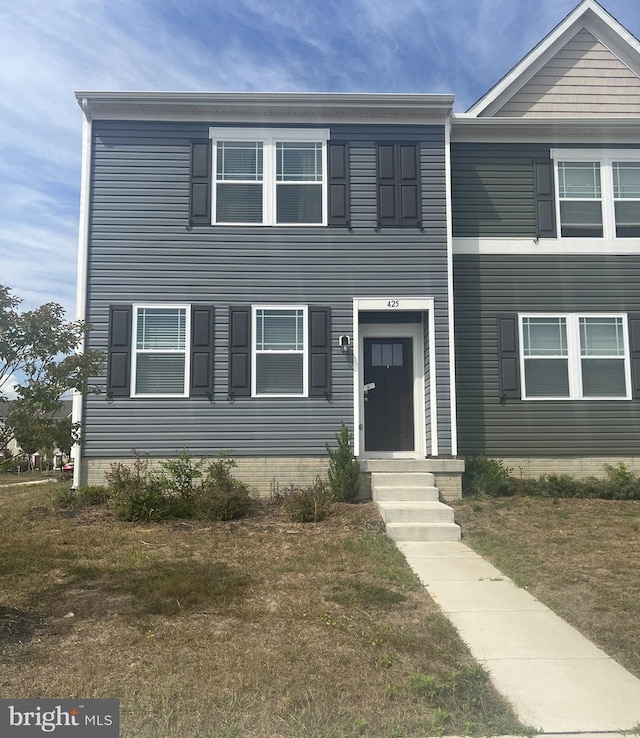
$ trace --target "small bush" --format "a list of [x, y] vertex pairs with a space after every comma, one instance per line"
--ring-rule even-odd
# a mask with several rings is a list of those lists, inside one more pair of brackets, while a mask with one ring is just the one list
[[174, 517], [176, 510], [172, 500], [167, 494], [167, 488], [166, 479], [159, 475], [152, 474], [148, 469], [148, 459], [140, 457], [135, 451], [133, 467], [120, 463], [112, 463], [109, 471], [105, 473], [114, 513], [117, 518], [125, 521], [138, 522], [163, 519]]
[[174, 495], [186, 500], [192, 500], [195, 494], [194, 483], [202, 476], [202, 469], [205, 463], [204, 459], [198, 460], [194, 460], [190, 455], [187, 449], [183, 448], [175, 459], [170, 459], [163, 461], [160, 465], [166, 474], [167, 485], [172, 491]]
[[602, 479], [594, 477], [576, 478], [566, 474], [551, 474], [543, 475], [536, 479], [523, 477], [515, 478], [511, 476], [512, 469], [505, 466], [501, 461], [481, 456], [467, 458], [462, 481], [464, 495], [482, 494], [490, 496], [509, 496], [516, 495], [538, 497], [547, 497], [555, 499], [566, 498], [627, 500], [640, 500], [640, 476], [621, 463], [614, 465], [605, 464], [606, 478]]
[[189, 455], [187, 450], [183, 449], [176, 459], [166, 461], [161, 464], [166, 473], [148, 471], [148, 458], [142, 458], [134, 452], [135, 460], [131, 466], [115, 462], [106, 474], [114, 512], [118, 519], [130, 521], [143, 521], [201, 517], [213, 520], [228, 520], [238, 518], [247, 514], [251, 501], [249, 489], [233, 477], [231, 471], [236, 462], [222, 454], [208, 465], [198, 486], [193, 485], [201, 474], [205, 460], [194, 461]]
[[488, 458], [483, 454], [470, 457], [465, 460], [465, 471], [462, 477], [462, 487], [464, 496], [475, 494], [493, 496], [513, 496], [517, 490], [516, 480], [511, 475], [512, 468], [504, 466], [503, 461]]
[[290, 485], [281, 490], [277, 485], [272, 486], [272, 499], [281, 506], [287, 518], [293, 522], [318, 522], [326, 518], [330, 511], [333, 501], [333, 497], [326, 483], [317, 476], [315, 482], [311, 485], [305, 487]]
[[336, 436], [337, 446], [336, 450], [330, 449], [329, 443], [325, 444], [329, 459], [328, 482], [329, 488], [334, 499], [349, 502], [354, 501], [358, 496], [360, 485], [360, 468], [359, 463], [354, 457], [351, 443], [352, 437], [343, 421]]
[[88, 507], [103, 505], [109, 501], [110, 497], [108, 489], [102, 486], [96, 485], [80, 487], [76, 490], [67, 487], [58, 492], [56, 496], [56, 506], [65, 509], [80, 509]]
[[207, 467], [197, 495], [197, 507], [199, 516], [212, 520], [232, 520], [246, 516], [251, 506], [251, 499], [249, 487], [234, 477], [231, 470], [236, 466], [235, 460], [229, 458], [222, 452], [217, 458], [210, 462]]

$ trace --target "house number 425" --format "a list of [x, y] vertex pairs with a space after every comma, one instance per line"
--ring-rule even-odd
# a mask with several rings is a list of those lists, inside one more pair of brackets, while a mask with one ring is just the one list
[[390, 308], [398, 308], [400, 304], [399, 301], [400, 300], [389, 300], [387, 303], [387, 307]]

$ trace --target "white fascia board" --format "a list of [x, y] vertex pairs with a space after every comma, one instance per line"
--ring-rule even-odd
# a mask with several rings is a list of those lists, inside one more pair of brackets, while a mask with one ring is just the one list
[[161, 93], [137, 92], [97, 92], [76, 92], [77, 101], [87, 100], [88, 107], [94, 119], [154, 120], [203, 120], [225, 122], [235, 122], [253, 119], [264, 122], [281, 119], [293, 122], [310, 122], [331, 119], [341, 122], [381, 120], [401, 124], [440, 123], [451, 115], [454, 99], [453, 95], [361, 93], [252, 93], [173, 92]]
[[640, 143], [640, 118], [629, 117], [621, 118], [551, 118], [519, 117], [479, 118], [456, 115], [451, 118], [453, 142], [493, 142], [508, 143], [541, 141], [556, 144], [588, 141], [592, 140], [602, 144], [624, 143], [631, 144]]
[[629, 65], [630, 58], [637, 56], [636, 64], [640, 64], [640, 42], [594, 0], [584, 0], [571, 12], [492, 88], [466, 111], [465, 116], [473, 118], [491, 116], [498, 110], [514, 95], [580, 30], [584, 28], [592, 33], [607, 46], [610, 51], [620, 58], [623, 63]]

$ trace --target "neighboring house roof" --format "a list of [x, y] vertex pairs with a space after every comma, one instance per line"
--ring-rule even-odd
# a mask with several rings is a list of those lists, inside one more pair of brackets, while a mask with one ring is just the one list
[[601, 117], [640, 118], [640, 42], [601, 6], [594, 0], [582, 0], [579, 5], [506, 75], [465, 113], [458, 118], [510, 117], [515, 118], [596, 118]]
[[[52, 416], [56, 419], [60, 419], [70, 417], [72, 410], [72, 399], [63, 399], [60, 409]], [[0, 402], [0, 421], [5, 418], [11, 407], [13, 401], [6, 402]]]

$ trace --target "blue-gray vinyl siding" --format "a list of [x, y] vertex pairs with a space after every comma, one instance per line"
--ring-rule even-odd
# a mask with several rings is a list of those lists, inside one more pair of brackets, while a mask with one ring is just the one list
[[534, 311], [545, 312], [636, 312], [640, 310], [640, 256], [521, 255], [455, 255], [454, 261], [456, 368], [459, 450], [464, 455], [485, 451], [494, 456], [533, 456], [638, 455], [640, 447], [640, 401], [525, 401], [510, 399], [501, 402], [499, 396], [497, 314]]
[[[333, 438], [342, 420], [353, 425], [353, 362], [336, 347], [339, 334], [353, 335], [352, 298], [434, 296], [435, 303], [439, 433], [440, 453], [450, 453], [449, 387], [444, 134], [443, 126], [332, 126], [331, 140], [350, 141], [351, 229], [326, 227], [196, 226], [188, 230], [190, 141], [208, 138], [208, 124], [96, 121], [93, 125], [87, 320], [92, 324], [88, 346], [106, 351], [108, 331], [108, 307], [112, 304], [143, 303], [211, 303], [216, 309], [214, 401], [203, 398], [106, 398], [104, 376], [95, 380], [103, 394], [86, 399], [84, 417], [85, 457], [127, 457], [133, 448], [154, 455], [168, 455], [185, 446], [198, 455], [233, 448], [235, 455], [325, 455], [324, 442]], [[228, 306], [258, 303], [329, 305], [332, 309], [332, 397], [326, 398], [228, 398]], [[376, 140], [420, 142], [423, 230], [395, 228], [376, 232]]]

